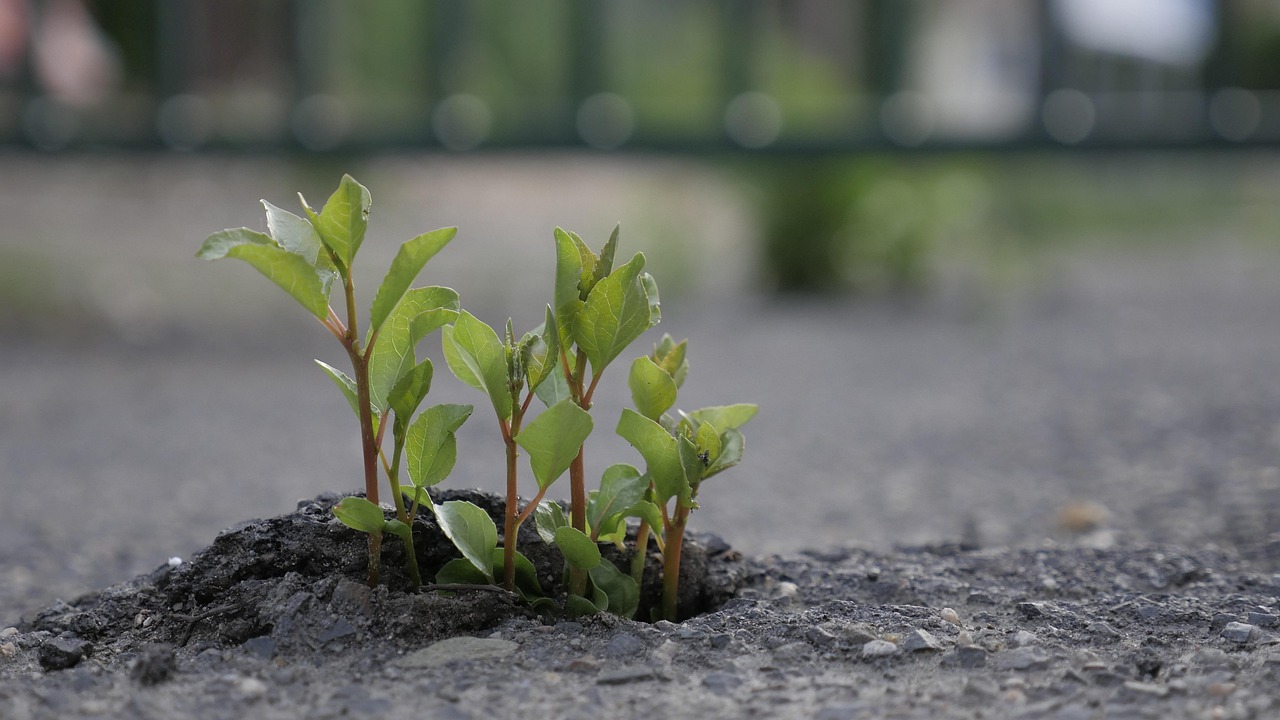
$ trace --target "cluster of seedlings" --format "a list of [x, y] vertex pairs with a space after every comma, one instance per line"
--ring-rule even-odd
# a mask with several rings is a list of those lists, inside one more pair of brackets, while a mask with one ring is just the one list
[[[423, 583], [412, 540], [414, 518], [425, 508], [462, 555], [438, 570], [436, 584], [499, 584], [541, 612], [583, 615], [605, 611], [630, 618], [638, 612], [645, 559], [652, 541], [662, 557], [662, 602], [652, 619], [677, 619], [678, 582], [685, 529], [703, 481], [739, 463], [743, 452], [742, 428], [756, 413], [755, 405], [737, 404], [683, 412], [674, 407], [687, 373], [686, 344], [664, 336], [651, 353], [631, 362], [628, 381], [634, 408], [623, 411], [614, 431], [637, 449], [645, 468], [616, 463], [605, 470], [597, 488], [588, 492], [584, 466], [585, 444], [593, 430], [592, 400], [605, 371], [629, 346], [660, 320], [659, 294], [641, 253], [616, 266], [617, 229], [597, 255], [578, 235], [556, 228], [554, 296], [541, 325], [518, 337], [509, 319], [502, 335], [461, 307], [458, 292], [446, 287], [411, 287], [427, 262], [456, 236], [456, 228], [439, 229], [410, 239], [401, 246], [374, 297], [363, 334], [351, 267], [366, 235], [371, 201], [368, 189], [347, 175], [318, 213], [301, 196], [304, 218], [265, 202], [268, 233], [229, 228], [207, 237], [197, 256], [207, 259], [235, 258], [250, 264], [310, 311], [346, 350], [351, 373], [317, 361], [345, 396], [359, 421], [364, 473], [364, 496], [345, 497], [333, 510], [339, 521], [368, 535], [368, 583], [379, 583], [382, 539], [388, 532], [403, 541], [411, 584]], [[457, 459], [456, 432], [475, 410], [469, 405], [442, 404], [421, 409], [433, 381], [433, 363], [416, 357], [416, 346], [438, 329], [447, 366], [456, 378], [488, 396], [506, 452], [506, 499], [501, 543], [496, 522], [481, 508], [466, 501], [433, 502], [427, 490], [449, 476]], [[534, 566], [517, 548], [518, 528], [532, 517], [540, 538], [558, 548], [565, 561], [564, 593], [554, 597], [540, 587]], [[519, 451], [525, 451], [538, 491], [526, 504], [518, 498]], [[549, 488], [567, 472], [570, 485], [568, 516], [558, 503], [544, 501]], [[630, 552], [631, 567], [621, 568], [601, 555], [602, 542]], [[386, 475], [394, 506], [393, 518], [379, 504], [380, 475]], [[335, 289], [343, 296], [344, 316], [329, 304]], [[531, 413], [535, 396], [543, 409]]]

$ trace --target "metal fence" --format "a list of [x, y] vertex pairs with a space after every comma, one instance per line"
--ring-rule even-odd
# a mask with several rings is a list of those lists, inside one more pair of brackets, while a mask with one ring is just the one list
[[407, 147], [458, 150], [534, 147], [677, 151], [833, 152], [896, 149], [1258, 146], [1280, 138], [1280, 9], [1258, 0], [965, 0], [645, 0], [363, 2], [351, 0], [0, 0], [0, 145], [56, 151], [71, 148], [357, 151]]

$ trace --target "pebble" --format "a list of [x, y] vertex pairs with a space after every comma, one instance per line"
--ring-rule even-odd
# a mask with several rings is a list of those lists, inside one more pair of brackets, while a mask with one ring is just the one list
[[1031, 619], [1037, 619], [1045, 616], [1045, 607], [1043, 603], [1033, 602], [1021, 602], [1016, 605], [1017, 610], [1024, 618]]
[[61, 670], [73, 667], [92, 651], [92, 645], [84, 640], [72, 637], [59, 637], [51, 639], [40, 646], [38, 653], [38, 659], [42, 668], [47, 671]]
[[1136, 681], [1126, 681], [1122, 684], [1125, 689], [1135, 693], [1157, 697], [1163, 697], [1169, 694], [1169, 690], [1166, 686], [1155, 683], [1151, 683]]
[[266, 694], [268, 687], [265, 682], [256, 678], [248, 677], [236, 680], [234, 684], [234, 691], [237, 696], [244, 700], [251, 701], [260, 698]]
[[3, 655], [7, 657], [13, 657], [17, 651], [17, 647], [10, 641], [0, 645], [0, 655]]
[[943, 607], [939, 614], [942, 620], [957, 626], [962, 625], [958, 614], [953, 608], [947, 607]]
[[1011, 637], [1009, 642], [1012, 647], [1022, 647], [1034, 644], [1038, 641], [1035, 634], [1025, 630], [1019, 630]]
[[1221, 633], [1222, 637], [1233, 642], [1242, 644], [1247, 643], [1254, 639], [1260, 631], [1256, 626], [1244, 623], [1236, 622], [1229, 622], [1223, 629]]
[[6, 639], [14, 636], [18, 634], [19, 632], [16, 627], [10, 626], [0, 630], [0, 639]]
[[996, 655], [996, 665], [1003, 670], [1040, 670], [1048, 667], [1051, 657], [1048, 652], [1041, 648], [1033, 646], [1015, 648]]
[[602, 657], [617, 660], [636, 658], [644, 653], [647, 648], [646, 644], [638, 637], [629, 633], [620, 633], [608, 641], [599, 653]]
[[903, 644], [904, 649], [911, 652], [932, 651], [942, 650], [942, 646], [935, 636], [921, 628], [908, 633]]
[[1280, 617], [1273, 614], [1260, 612], [1248, 612], [1247, 622], [1255, 626], [1267, 628], [1273, 627], [1280, 623]]
[[513, 653], [519, 647], [515, 642], [485, 638], [477, 638], [466, 636], [444, 639], [395, 660], [393, 664], [402, 668], [431, 668], [458, 661], [477, 660], [490, 660], [505, 657]]
[[664, 679], [656, 670], [646, 667], [638, 666], [636, 667], [623, 668], [603, 673], [596, 680], [597, 684], [608, 685], [616, 685], [647, 681]]
[[957, 647], [963, 647], [972, 646], [974, 643], [972, 636], [968, 630], [961, 630], [957, 636], [956, 643]]
[[898, 651], [898, 647], [892, 643], [884, 640], [871, 640], [863, 645], [861, 654], [865, 657], [881, 657], [891, 655]]
[[985, 666], [988, 653], [984, 648], [976, 645], [968, 645], [957, 647], [954, 653], [950, 657], [950, 663], [957, 665], [962, 668], [975, 668]]

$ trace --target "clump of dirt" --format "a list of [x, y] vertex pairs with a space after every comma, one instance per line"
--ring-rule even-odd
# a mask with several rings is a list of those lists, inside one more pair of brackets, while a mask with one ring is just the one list
[[[514, 617], [536, 617], [530, 608], [511, 595], [489, 586], [447, 593], [412, 590], [404, 569], [404, 547], [391, 535], [383, 544], [383, 584], [371, 589], [364, 581], [367, 564], [367, 537], [335, 520], [331, 510], [342, 496], [326, 495], [301, 503], [293, 514], [245, 522], [220, 533], [211, 545], [186, 562], [176, 562], [132, 581], [45, 609], [29, 621], [29, 629], [50, 636], [39, 661], [47, 670], [71, 667], [90, 654], [130, 654], [144, 682], [165, 677], [165, 647], [218, 648], [241, 646], [265, 657], [301, 651], [338, 650], [356, 637], [392, 638], [414, 644], [491, 629]], [[747, 575], [742, 557], [717, 537], [692, 534], [685, 546], [681, 571], [681, 613], [687, 617], [715, 609], [735, 594]], [[416, 517], [414, 539], [423, 577], [428, 579], [459, 554], [427, 512]], [[541, 586], [553, 596], [563, 593], [561, 556], [526, 523], [521, 529], [520, 548], [537, 569]], [[452, 490], [437, 493], [435, 501], [467, 500], [486, 510], [501, 527], [502, 498], [478, 491]], [[660, 599], [660, 561], [656, 553], [648, 559], [639, 617], [646, 617]], [[603, 555], [624, 570], [629, 569], [630, 553], [610, 548]]]

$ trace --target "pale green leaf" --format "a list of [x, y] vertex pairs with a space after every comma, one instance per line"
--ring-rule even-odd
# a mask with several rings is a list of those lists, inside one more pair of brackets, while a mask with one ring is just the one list
[[580, 569], [588, 570], [600, 564], [601, 558], [599, 546], [584, 533], [570, 526], [564, 526], [557, 529], [555, 537], [556, 544], [570, 566]]
[[435, 576], [435, 582], [444, 585], [485, 585], [493, 582], [492, 576], [481, 572], [471, 561], [465, 558], [455, 558], [444, 564]]
[[555, 319], [551, 308], [548, 304], [544, 324], [526, 334], [520, 343], [522, 348], [527, 348], [526, 367], [526, 377], [529, 387], [535, 390], [550, 377], [557, 375], [563, 377], [560, 356], [559, 334], [555, 329]]
[[529, 454], [530, 464], [536, 480], [541, 488], [546, 488], [562, 475], [579, 453], [583, 443], [592, 431], [593, 422], [589, 413], [569, 399], [565, 399], [548, 408], [526, 425], [514, 439]]
[[395, 429], [398, 435], [402, 435], [407, 430], [409, 422], [429, 391], [433, 377], [433, 365], [429, 359], [424, 360], [403, 374], [387, 396], [388, 403], [395, 416]]
[[629, 377], [629, 385], [633, 402], [637, 410], [643, 415], [651, 420], [658, 421], [666, 411], [674, 405], [677, 395], [677, 385], [671, 376], [648, 356], [637, 358], [632, 364]]
[[383, 510], [377, 505], [362, 497], [350, 496], [342, 499], [332, 510], [333, 514], [345, 525], [359, 531], [372, 534], [381, 532], [387, 522]]
[[682, 387], [689, 370], [689, 364], [686, 358], [687, 352], [687, 339], [676, 344], [670, 334], [664, 334], [660, 342], [655, 348], [652, 357], [665, 372], [671, 376], [677, 388]]
[[560, 228], [556, 228], [554, 234], [556, 253], [554, 308], [561, 346], [568, 348], [572, 343], [572, 329], [583, 303], [579, 286], [584, 270], [584, 264], [591, 253], [576, 235], [568, 233]]
[[[537, 569], [528, 558], [521, 553], [515, 552], [515, 580], [517, 589], [527, 596], [541, 596], [543, 592], [537, 576]], [[503, 575], [505, 560], [505, 552], [503, 548], [499, 547], [492, 552], [492, 566], [495, 577]]]
[[591, 601], [580, 596], [572, 594], [566, 597], [564, 611], [566, 616], [571, 618], [580, 617], [587, 617], [595, 615], [601, 612], [601, 608]]
[[412, 531], [409, 525], [396, 519], [387, 519], [384, 524], [384, 531], [389, 532], [399, 537], [406, 542], [412, 542]]
[[672, 497], [683, 494], [689, 487], [677, 440], [659, 424], [629, 409], [624, 409], [616, 430], [617, 434], [630, 443], [646, 461], [647, 469], [660, 503], [664, 503]]
[[371, 204], [370, 192], [349, 175], [344, 175], [339, 186], [330, 197], [318, 215], [308, 214], [323, 244], [334, 253], [343, 267], [349, 269], [365, 235]]
[[535, 388], [535, 393], [538, 398], [545, 406], [550, 407], [564, 400], [571, 398], [571, 394], [568, 383], [562, 372], [551, 372], [546, 379]]
[[644, 283], [640, 277], [645, 261], [643, 254], [638, 253], [633, 259], [597, 283], [591, 292], [579, 314], [573, 329], [573, 336], [577, 346], [585, 352], [591, 363], [593, 375], [599, 375], [618, 354], [654, 324], [653, 313]]
[[720, 430], [736, 429], [741, 427], [754, 417], [759, 409], [757, 405], [744, 403], [724, 406], [708, 407], [688, 413], [688, 417], [697, 423], [710, 423]]
[[720, 437], [721, 449], [719, 456], [703, 474], [704, 479], [712, 476], [739, 464], [743, 455], [745, 440], [741, 432], [735, 429], [731, 429], [723, 432]]
[[463, 309], [459, 314], [455, 323], [442, 329], [442, 340], [445, 358], [453, 374], [464, 383], [487, 393], [495, 410], [500, 418], [510, 418], [513, 410], [508, 381], [507, 350], [495, 331]]
[[609, 238], [596, 260], [593, 270], [593, 280], [597, 282], [610, 274], [613, 269], [613, 265], [620, 234], [620, 225], [616, 225]]
[[433, 486], [446, 478], [452, 470], [456, 462], [456, 432], [473, 412], [473, 406], [445, 404], [431, 407], [420, 414], [408, 428], [405, 446], [408, 473], [414, 485], [425, 487]]
[[278, 207], [265, 200], [260, 200], [265, 209], [269, 234], [279, 246], [302, 257], [309, 263], [316, 265], [322, 254], [323, 245], [313, 226], [305, 219]]
[[269, 236], [243, 228], [224, 230], [209, 236], [196, 256], [205, 259], [236, 258], [248, 263], [286, 292], [316, 317], [322, 320], [328, 316], [328, 304], [327, 293], [320, 272], [303, 257], [279, 246]]
[[454, 238], [458, 229], [451, 227], [437, 230], [418, 236], [402, 244], [378, 290], [371, 306], [371, 329], [376, 330], [380, 328], [427, 262]]
[[633, 618], [638, 607], [640, 598], [639, 587], [633, 578], [621, 572], [610, 562], [602, 562], [589, 570], [589, 574], [594, 586], [608, 597], [608, 612], [628, 619]]
[[333, 381], [346, 398], [352, 410], [359, 416], [358, 403], [358, 397], [356, 383], [350, 377], [340, 370], [333, 367], [316, 358], [315, 363], [320, 366]]
[[483, 509], [469, 502], [454, 500], [438, 505], [432, 504], [439, 526], [465, 558], [483, 574], [488, 582], [493, 582], [492, 563], [492, 553], [497, 544], [497, 529], [493, 521]]
[[558, 529], [569, 524], [560, 505], [554, 502], [542, 502], [534, 510], [535, 526], [540, 538], [549, 545], [555, 542], [555, 534]]
[[694, 440], [698, 453], [704, 467], [708, 467], [721, 455], [721, 446], [720, 435], [714, 426], [708, 422], [704, 422], [697, 429]]
[[385, 411], [389, 405], [389, 393], [416, 364], [415, 347], [426, 334], [454, 318], [458, 301], [456, 292], [448, 288], [426, 287], [411, 290], [405, 293], [378, 333], [369, 333], [374, 345], [369, 362], [371, 403], [381, 411]]
[[599, 528], [605, 519], [619, 513], [643, 500], [649, 486], [649, 479], [643, 476], [635, 467], [625, 464], [615, 464], [606, 469], [603, 474], [599, 489], [589, 500], [587, 510], [587, 522], [594, 528]]

